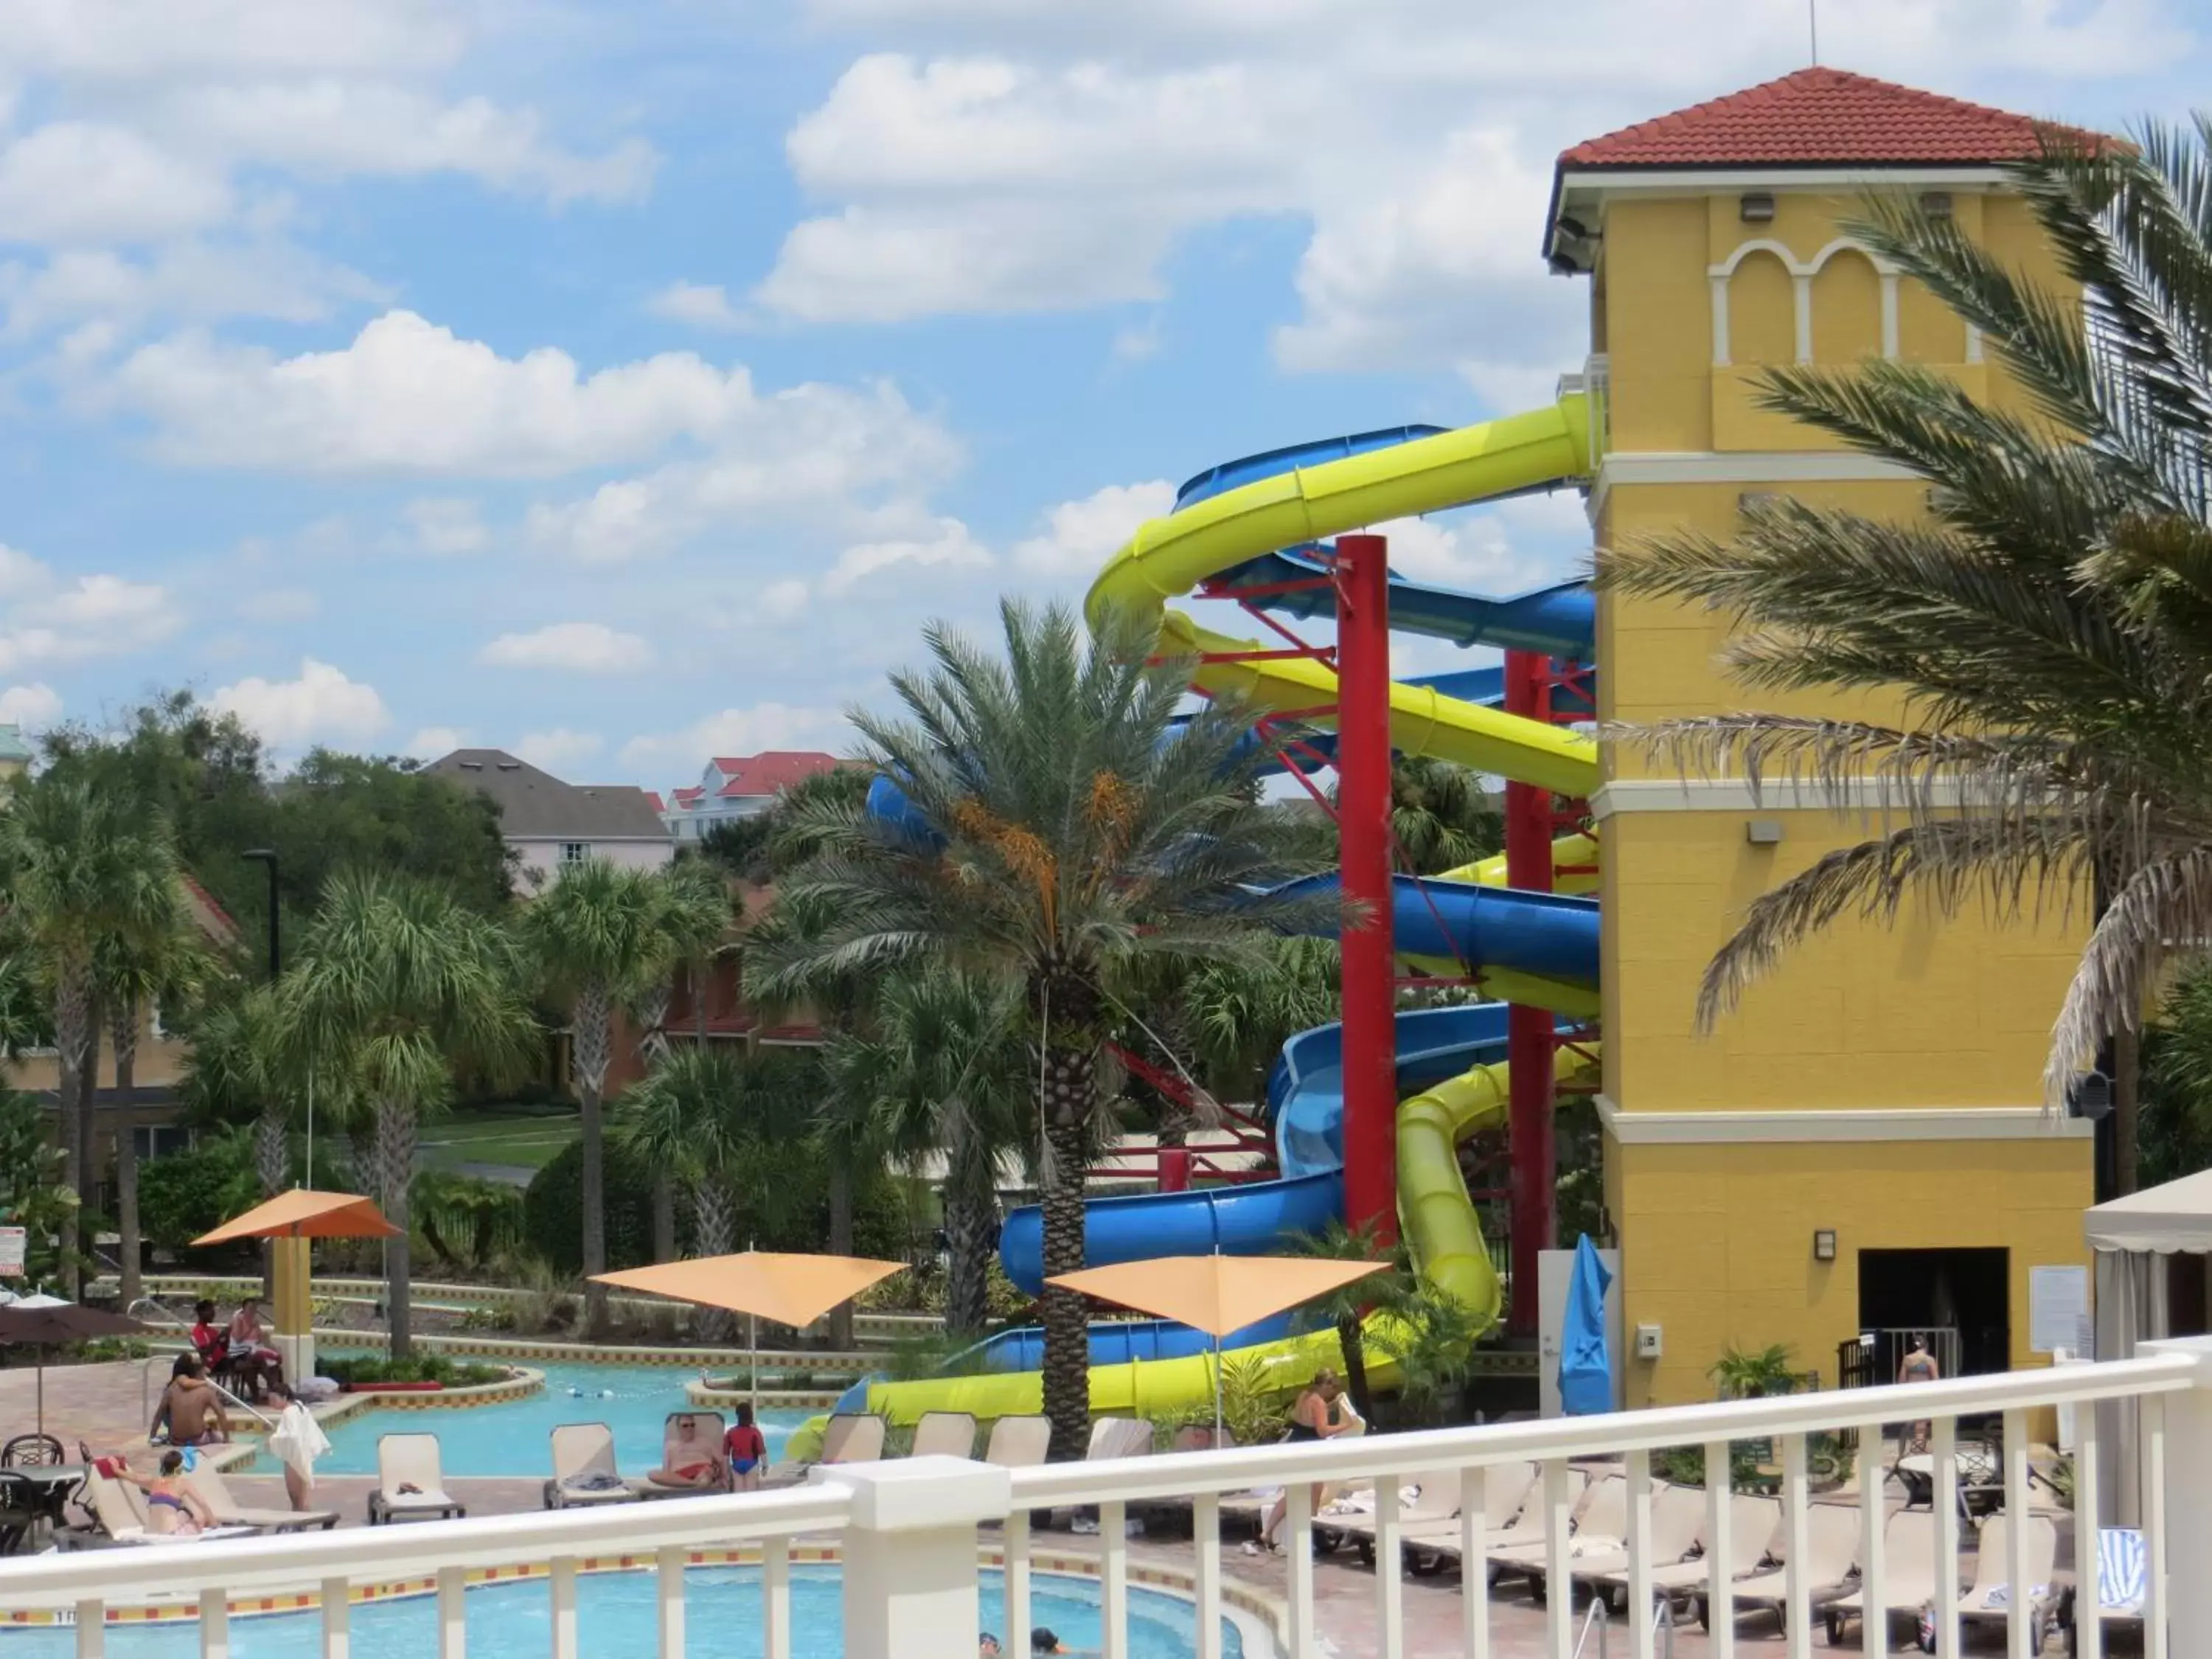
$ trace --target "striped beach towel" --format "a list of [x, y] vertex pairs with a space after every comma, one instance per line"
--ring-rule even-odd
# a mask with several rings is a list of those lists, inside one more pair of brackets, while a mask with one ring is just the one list
[[2142, 1613], [2147, 1589], [2148, 1559], [2143, 1533], [2140, 1529], [2108, 1528], [2099, 1530], [2097, 1550], [2098, 1587], [2103, 1607], [2107, 1611], [2137, 1617]]

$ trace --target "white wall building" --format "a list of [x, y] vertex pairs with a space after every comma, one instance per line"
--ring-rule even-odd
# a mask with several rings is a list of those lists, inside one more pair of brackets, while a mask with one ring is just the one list
[[658, 868], [673, 858], [675, 839], [662, 819], [659, 797], [632, 785], [571, 785], [501, 750], [468, 749], [453, 751], [423, 769], [488, 794], [501, 808], [503, 836], [520, 856], [516, 880], [520, 890], [533, 892], [554, 878], [562, 866], [596, 857], [629, 867]]

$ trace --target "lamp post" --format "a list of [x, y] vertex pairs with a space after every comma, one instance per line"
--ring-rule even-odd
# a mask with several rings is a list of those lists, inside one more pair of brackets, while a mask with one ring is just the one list
[[267, 876], [267, 952], [269, 975], [272, 984], [281, 974], [281, 940], [279, 904], [279, 858], [276, 851], [268, 848], [246, 850], [240, 855], [246, 860], [261, 863], [265, 866]]

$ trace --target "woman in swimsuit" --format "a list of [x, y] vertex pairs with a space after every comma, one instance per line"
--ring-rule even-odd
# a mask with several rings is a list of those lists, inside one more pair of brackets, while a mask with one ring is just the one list
[[[1333, 1370], [1324, 1369], [1318, 1371], [1294, 1403], [1290, 1426], [1285, 1438], [1287, 1443], [1319, 1442], [1342, 1433], [1349, 1425], [1337, 1421], [1333, 1409], [1341, 1393], [1341, 1384]], [[1247, 1541], [1246, 1553], [1273, 1553], [1278, 1547], [1276, 1536], [1287, 1512], [1287, 1490], [1269, 1510], [1258, 1542]], [[1310, 1510], [1319, 1509], [1324, 1486], [1317, 1483], [1312, 1486]]]
[[[1915, 1336], [1911, 1340], [1908, 1351], [1899, 1364], [1897, 1382], [1900, 1384], [1936, 1381], [1941, 1377], [1940, 1365], [1928, 1351], [1925, 1337]], [[1911, 1425], [1907, 1451], [1914, 1453], [1927, 1451], [1930, 1425], [1929, 1421], [1923, 1420]]]
[[748, 1402], [737, 1406], [735, 1424], [726, 1434], [723, 1450], [735, 1490], [757, 1490], [766, 1461], [765, 1437], [756, 1425], [752, 1406]]
[[203, 1499], [185, 1483], [184, 1454], [173, 1449], [163, 1455], [158, 1475], [140, 1475], [118, 1464], [113, 1469], [114, 1477], [137, 1485], [146, 1492], [149, 1533], [170, 1536], [197, 1536], [214, 1523], [213, 1513]]

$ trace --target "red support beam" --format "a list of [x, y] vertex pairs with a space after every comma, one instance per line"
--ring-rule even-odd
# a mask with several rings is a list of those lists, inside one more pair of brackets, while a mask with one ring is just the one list
[[[1509, 1328], [1517, 1334], [1534, 1334], [1538, 1325], [1538, 1255], [1555, 1244], [1553, 1206], [1555, 1173], [1553, 1108], [1554, 1016], [1547, 1011], [1514, 1005], [1509, 1011], [1508, 1040], [1511, 1213], [1511, 1272]], [[1553, 804], [1549, 793], [1534, 786], [1510, 782], [1505, 786], [1504, 821], [1508, 885], [1527, 890], [1552, 890]], [[1548, 660], [1532, 652], [1507, 652], [1504, 667], [1504, 702], [1507, 713], [1549, 723], [1551, 679]]]
[[[1381, 536], [1347, 534], [1336, 541], [1339, 683], [1338, 750], [1341, 887], [1348, 916], [1341, 936], [1346, 1220], [1386, 1244], [1396, 1239], [1394, 949], [1391, 915], [1389, 658], [1387, 543]], [[1353, 909], [1364, 913], [1354, 926]]]

